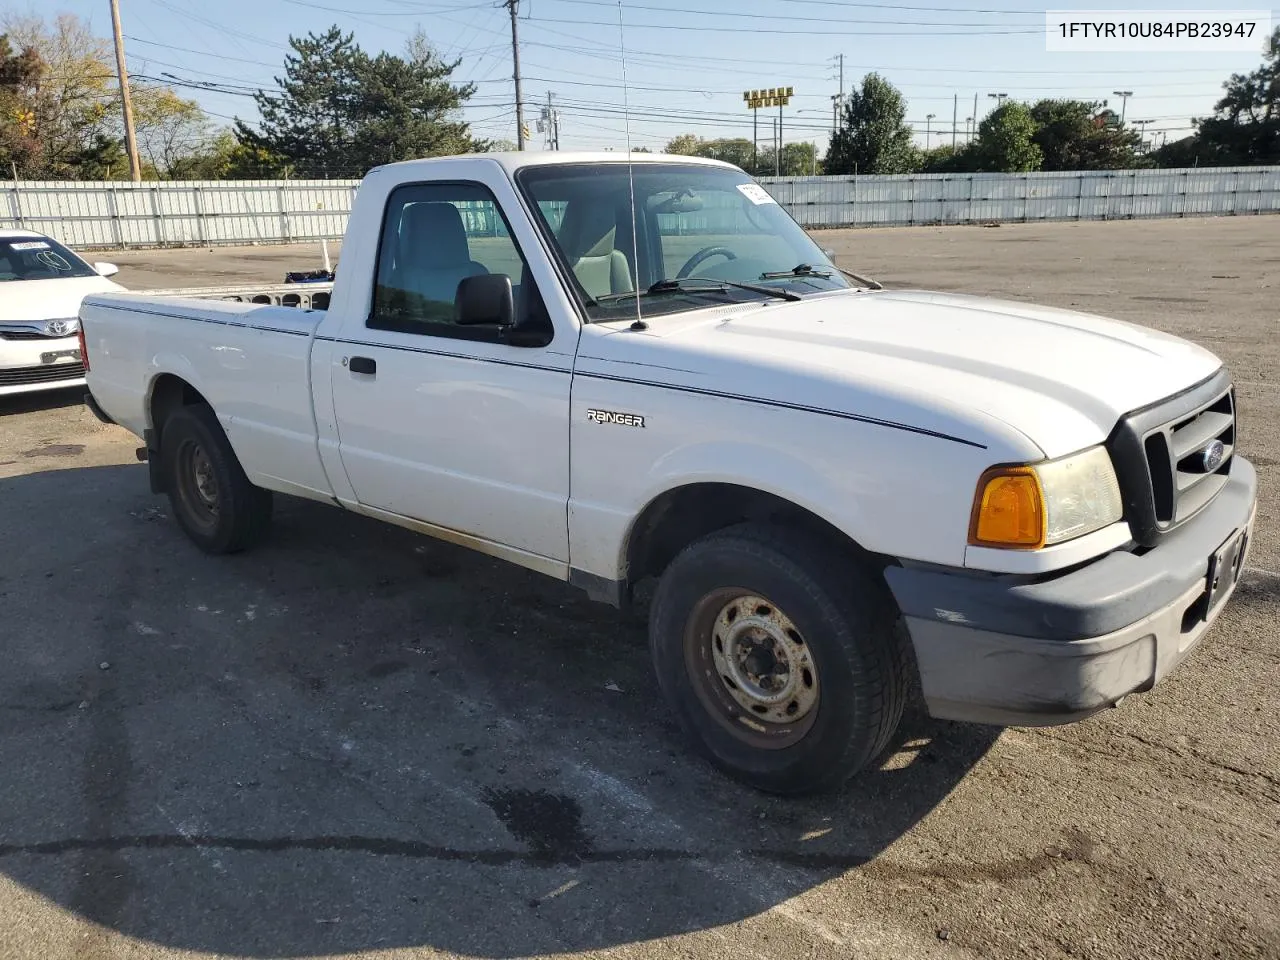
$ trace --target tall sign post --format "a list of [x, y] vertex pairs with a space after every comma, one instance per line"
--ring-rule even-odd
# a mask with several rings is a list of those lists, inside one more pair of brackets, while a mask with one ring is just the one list
[[779, 175], [782, 146], [782, 108], [788, 105], [794, 93], [794, 87], [782, 87], [744, 91], [743, 98], [748, 108], [753, 111], [753, 165], [758, 171], [758, 110], [763, 107], [778, 107], [777, 129], [775, 141], [775, 175]]

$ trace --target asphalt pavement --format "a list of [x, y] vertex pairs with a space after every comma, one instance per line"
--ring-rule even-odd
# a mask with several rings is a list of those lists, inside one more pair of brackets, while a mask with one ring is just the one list
[[[137, 440], [92, 418], [73, 391], [0, 402], [0, 958], [601, 956], [645, 958], [1280, 958], [1280, 501], [1280, 219], [1260, 218], [823, 232], [841, 264], [894, 285], [988, 293], [1090, 310], [1187, 335], [1224, 356], [1238, 378], [1241, 450], [1258, 465], [1263, 493], [1250, 567], [1228, 612], [1191, 657], [1162, 685], [1086, 722], [1059, 728], [1004, 730], [907, 716], [893, 756], [835, 796], [795, 801], [769, 798], [729, 783], [694, 756], [665, 712], [648, 664], [644, 610], [621, 614], [539, 575], [318, 504], [280, 498], [271, 541], [248, 555], [207, 558], [184, 538], [133, 456]], [[273, 281], [316, 264], [318, 249], [309, 246], [110, 253], [134, 287]]]

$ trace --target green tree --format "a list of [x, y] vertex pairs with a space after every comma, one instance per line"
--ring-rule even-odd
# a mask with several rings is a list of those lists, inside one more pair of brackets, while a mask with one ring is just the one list
[[1038, 128], [1029, 108], [1024, 104], [1008, 100], [985, 117], [979, 125], [978, 136], [971, 147], [975, 170], [986, 172], [1025, 172], [1039, 170], [1043, 157], [1041, 149], [1034, 140]]
[[1123, 169], [1138, 165], [1142, 159], [1139, 153], [1141, 137], [1135, 130], [1120, 126], [1112, 126], [1099, 119], [1100, 103], [1075, 100], [1043, 99], [1029, 109], [1036, 128], [1031, 140], [1040, 148], [1042, 159], [1039, 169], [1058, 171]]
[[1215, 106], [1213, 117], [1193, 121], [1196, 127], [1194, 152], [1201, 164], [1225, 165], [1280, 164], [1280, 26], [1268, 38], [1262, 66], [1249, 74], [1234, 74], [1224, 84], [1225, 94]]
[[[805, 142], [793, 142], [784, 145], [777, 169], [781, 176], [807, 176], [812, 174], [815, 166], [815, 145]], [[760, 147], [756, 176], [773, 176], [775, 172], [775, 157], [776, 151], [772, 145]]]
[[209, 153], [210, 122], [207, 115], [196, 101], [183, 98], [167, 87], [142, 86], [132, 91], [136, 135], [140, 156], [156, 173], [157, 177], [172, 179], [184, 178], [188, 175], [192, 161]]
[[943, 145], [924, 152], [921, 158], [921, 173], [953, 173], [970, 172], [976, 169], [977, 159], [967, 144], [954, 149], [949, 145]]
[[241, 144], [266, 156], [283, 158], [299, 177], [360, 176], [372, 165], [415, 158], [482, 150], [485, 144], [472, 138], [460, 110], [476, 89], [473, 84], [454, 84], [448, 79], [461, 61], [444, 62], [432, 49], [420, 31], [409, 40], [404, 58], [385, 53], [372, 58], [335, 25], [324, 33], [289, 39], [294, 52], [286, 56], [285, 77], [276, 79], [278, 90], [254, 95], [262, 118], [258, 130], [237, 119], [235, 133]]
[[698, 155], [698, 148], [704, 141], [697, 134], [687, 133], [676, 136], [667, 143], [663, 152], [667, 154], [690, 156]]
[[889, 82], [874, 72], [865, 76], [860, 89], [856, 89], [849, 95], [842, 114], [840, 127], [833, 135], [824, 168], [828, 174], [896, 174], [910, 172], [918, 168], [919, 155], [913, 144], [911, 128], [905, 123], [906, 105], [901, 93]]
[[751, 141], [744, 138], [723, 138], [700, 141], [694, 155], [718, 160], [735, 165], [751, 173], [756, 173], [755, 167], [756, 147]]
[[38, 136], [36, 115], [32, 107], [32, 100], [46, 70], [46, 65], [35, 49], [30, 47], [15, 51], [7, 35], [0, 35], [0, 161], [6, 169], [15, 164], [20, 176], [30, 176], [36, 171], [43, 148]]
[[23, 92], [20, 108], [33, 140], [39, 144], [39, 153], [28, 161], [28, 176], [52, 179], [87, 178], [108, 169], [115, 152], [114, 142], [122, 137], [118, 95], [107, 42], [94, 36], [86, 21], [66, 13], [47, 23], [38, 15], [6, 15], [3, 25], [14, 47], [33, 52], [46, 67], [38, 82]]

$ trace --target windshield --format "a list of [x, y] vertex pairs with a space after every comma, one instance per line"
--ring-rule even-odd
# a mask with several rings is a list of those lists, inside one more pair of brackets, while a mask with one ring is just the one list
[[636, 285], [642, 317], [724, 303], [784, 299], [851, 286], [802, 228], [751, 178], [737, 169], [692, 164], [634, 163], [634, 222], [627, 164], [602, 163], [528, 166], [517, 173], [517, 182], [540, 214], [544, 229], [565, 267], [572, 273], [590, 320], [620, 320], [636, 316]]
[[96, 276], [94, 269], [65, 247], [49, 237], [22, 237], [0, 238], [0, 282], [26, 280], [41, 280]]

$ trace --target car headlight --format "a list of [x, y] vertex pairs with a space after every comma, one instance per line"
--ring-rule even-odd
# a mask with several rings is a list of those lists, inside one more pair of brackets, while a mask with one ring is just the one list
[[1098, 446], [1063, 458], [1031, 465], [994, 467], [984, 472], [977, 485], [970, 527], [969, 543], [978, 546], [1031, 549], [1063, 542], [1095, 531], [1122, 519], [1123, 507], [1119, 486], [1111, 460], [1104, 447]]

